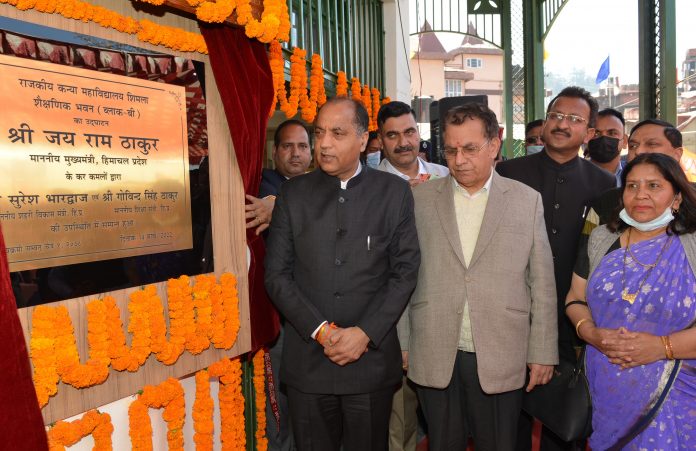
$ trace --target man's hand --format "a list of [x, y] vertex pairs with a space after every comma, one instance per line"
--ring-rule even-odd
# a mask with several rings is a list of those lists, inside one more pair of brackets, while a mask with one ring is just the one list
[[404, 350], [401, 351], [402, 357], [402, 369], [405, 371], [407, 371], [409, 366], [408, 355], [408, 351], [402, 351]]
[[250, 195], [245, 195], [246, 198], [249, 203], [245, 205], [245, 216], [248, 221], [246, 224], [246, 228], [251, 228], [256, 227], [255, 234], [258, 235], [260, 234], [269, 227], [275, 202], [275, 198], [271, 196], [261, 199], [255, 197]]
[[547, 384], [551, 379], [554, 369], [554, 365], [546, 365], [530, 363], [528, 365], [530, 372], [530, 378], [528, 386], [526, 388], [526, 392], [530, 392], [535, 386]]
[[348, 328], [339, 328], [333, 331], [332, 335], [325, 341], [324, 353], [331, 360], [338, 365], [343, 366], [359, 359], [367, 351], [367, 347], [370, 340], [368, 336], [358, 327], [350, 327]]

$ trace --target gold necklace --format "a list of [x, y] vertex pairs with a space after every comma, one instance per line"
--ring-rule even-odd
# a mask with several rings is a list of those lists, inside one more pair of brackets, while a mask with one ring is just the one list
[[[628, 302], [632, 305], [635, 301], [640, 293], [644, 284], [654, 268], [656, 267], [666, 249], [672, 241], [673, 236], [670, 236], [663, 246], [655, 262], [651, 264], [644, 264], [638, 261], [630, 250], [630, 240], [631, 228], [629, 228], [626, 249], [624, 249], [622, 279], [622, 293], [621, 295], [622, 299]], [[626, 263], [626, 258], [629, 253], [633, 261], [648, 269], [640, 282], [637, 291], [629, 294], [628, 289], [625, 285]]]

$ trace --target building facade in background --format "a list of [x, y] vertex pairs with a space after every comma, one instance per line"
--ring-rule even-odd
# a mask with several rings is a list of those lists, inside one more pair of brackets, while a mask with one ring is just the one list
[[431, 97], [434, 101], [446, 97], [452, 97], [470, 95], [488, 95], [488, 105], [495, 113], [500, 123], [504, 123], [503, 108], [503, 50], [477, 37], [477, 32], [473, 24], [469, 23], [468, 31], [458, 47], [447, 51], [431, 28], [430, 24], [426, 21], [421, 28], [421, 32], [412, 43], [410, 66], [412, 76], [411, 85], [411, 93], [413, 98]]

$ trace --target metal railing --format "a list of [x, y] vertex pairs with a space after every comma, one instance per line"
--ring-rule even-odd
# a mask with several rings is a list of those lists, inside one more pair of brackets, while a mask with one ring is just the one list
[[289, 76], [289, 52], [292, 47], [299, 47], [307, 50], [307, 59], [311, 61], [311, 55], [315, 53], [322, 57], [327, 89], [331, 95], [335, 87], [337, 71], [345, 71], [349, 77], [358, 77], [362, 83], [383, 90], [384, 86], [384, 40], [382, 3], [378, 0], [355, 0], [351, 1], [333, 0], [288, 0], [289, 13], [292, 26], [290, 40], [286, 45], [286, 71]]

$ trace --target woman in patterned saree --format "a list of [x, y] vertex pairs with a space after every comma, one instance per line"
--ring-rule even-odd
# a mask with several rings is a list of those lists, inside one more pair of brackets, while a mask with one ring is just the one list
[[692, 328], [696, 320], [696, 190], [688, 182], [679, 164], [670, 157], [659, 154], [642, 154], [630, 162], [623, 172], [623, 209], [611, 224], [596, 228], [591, 235], [586, 259], [579, 258], [566, 304], [566, 313], [575, 326], [578, 336], [588, 343], [586, 354], [586, 370], [593, 406], [593, 432], [589, 440], [592, 450], [669, 450], [696, 449], [696, 328]]

